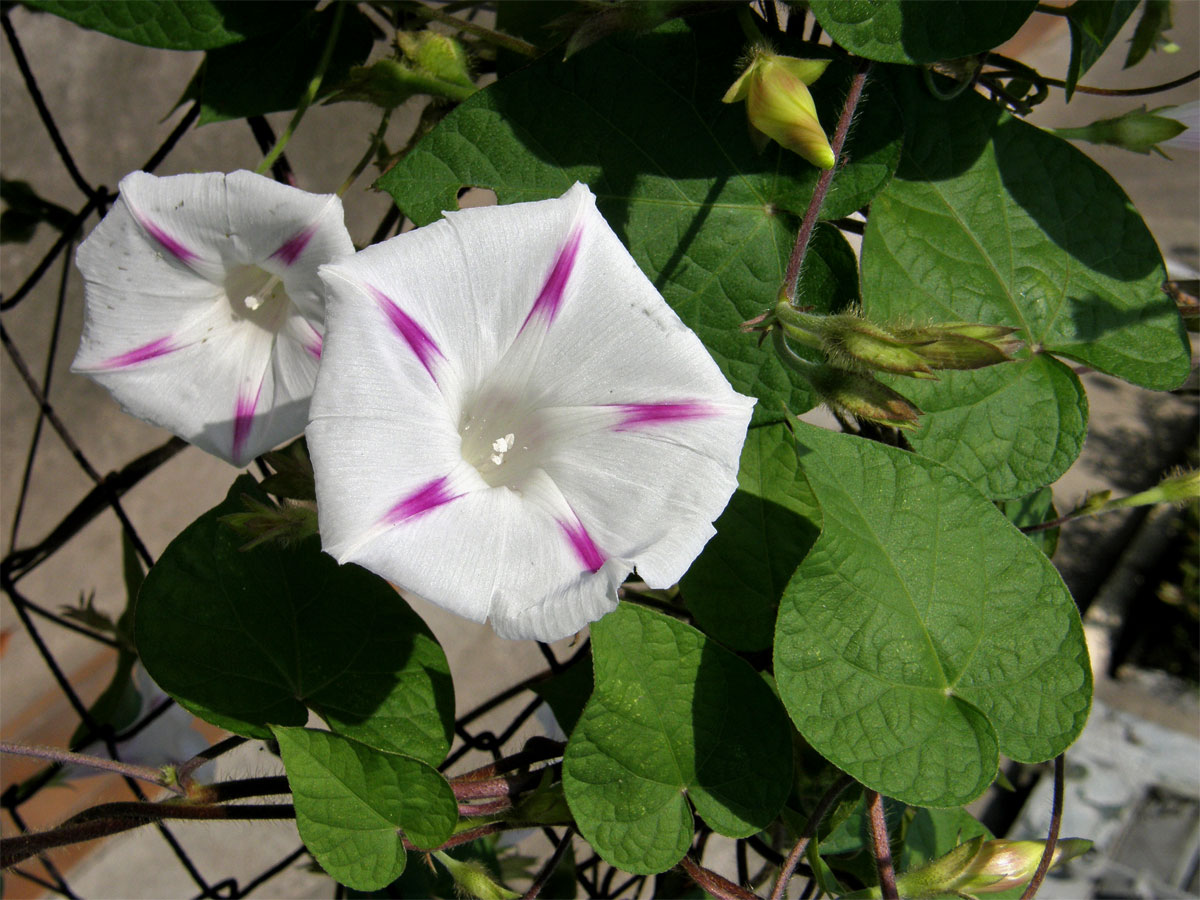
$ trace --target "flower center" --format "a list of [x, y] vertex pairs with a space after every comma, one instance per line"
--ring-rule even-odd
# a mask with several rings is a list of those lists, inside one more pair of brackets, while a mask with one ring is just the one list
[[245, 265], [232, 269], [226, 276], [224, 286], [233, 317], [238, 320], [247, 320], [265, 330], [274, 332], [279, 330], [287, 319], [291, 301], [279, 277], [267, 272], [255, 265]]
[[475, 467], [488, 485], [494, 487], [503, 486], [518, 492], [525, 478], [540, 466], [544, 442], [539, 414], [508, 397], [482, 396], [466, 406], [459, 428], [462, 458]]

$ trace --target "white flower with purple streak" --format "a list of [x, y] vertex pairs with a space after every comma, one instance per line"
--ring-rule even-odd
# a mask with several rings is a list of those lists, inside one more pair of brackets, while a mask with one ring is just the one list
[[578, 183], [560, 199], [452, 212], [443, 220], [367, 249], [319, 272], [328, 289], [328, 338], [307, 432], [316, 477], [319, 519], [324, 548], [342, 562], [357, 562], [400, 587], [477, 622], [488, 620], [502, 637], [551, 640], [567, 636], [616, 607], [617, 588], [634, 567], [652, 588], [676, 583], [714, 532], [712, 525], [734, 491], [740, 452], [754, 401], [733, 391], [699, 340], [668, 307], [598, 212], [591, 191]]
[[78, 250], [76, 262], [84, 277], [86, 310], [83, 337], [72, 368], [100, 382], [129, 413], [167, 429], [238, 466], [303, 430], [321, 353], [324, 325], [324, 293], [316, 267], [354, 253], [338, 196], [311, 194], [245, 171], [157, 177], [138, 171], [121, 180], [119, 201]]

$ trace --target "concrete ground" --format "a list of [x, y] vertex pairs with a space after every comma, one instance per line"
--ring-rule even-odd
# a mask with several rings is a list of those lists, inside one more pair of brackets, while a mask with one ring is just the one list
[[[172, 109], [200, 62], [201, 54], [150, 50], [123, 43], [17, 7], [10, 17], [48, 105], [85, 179], [114, 189], [121, 176], [142, 164], [180, 118]], [[1060, 505], [1067, 509], [1089, 489], [1129, 490], [1176, 446], [1195, 441], [1195, 400], [1149, 393], [1100, 376], [1088, 381], [1093, 423], [1083, 457], [1055, 488]], [[60, 439], [45, 428], [18, 534], [11, 534], [12, 517], [38, 410], [6, 353], [0, 361], [3, 430], [0, 434], [0, 539], [5, 550], [42, 539], [91, 486]], [[105, 474], [164, 441], [166, 433], [125, 416], [99, 386], [68, 371], [82, 321], [82, 294], [78, 275], [70, 272], [49, 399], [96, 470]], [[1180, 151], [1173, 162], [1114, 149], [1083, 147], [1123, 184], [1169, 258], [1200, 270], [1200, 171], [1197, 154]], [[160, 837], [148, 829], [54, 856], [79, 895], [91, 897], [162, 897], [197, 893], [193, 881], [167, 854]], [[0, 609], [0, 727], [7, 740], [64, 745], [75, 722], [30, 638], [6, 602]], [[189, 447], [126, 495], [124, 506], [155, 556], [187, 524], [222, 497], [236, 472], [221, 461]], [[96, 607], [115, 614], [123, 603], [118, 522], [110, 513], [92, 522], [50, 562], [19, 583], [28, 599], [52, 611], [94, 591]], [[75, 210], [82, 204], [36, 115], [8, 45], [0, 51], [0, 125], [3, 177], [27, 181], [45, 198]], [[536, 646], [500, 641], [489, 631], [424, 604], [416, 605], [448, 652], [461, 711], [545, 666]], [[335, 190], [363, 152], [378, 116], [363, 104], [341, 104], [312, 110], [286, 151], [304, 189]], [[293, 824], [263, 825], [191, 825], [175, 829], [199, 868], [209, 879], [236, 876], [241, 884], [300, 845]], [[1160, 83], [1197, 67], [1200, 3], [1177, 3], [1174, 36], [1183, 49], [1173, 57], [1159, 53], [1129, 73], [1119, 72], [1124, 49], [1115, 49], [1082, 79], [1086, 84], [1127, 86]], [[192, 129], [158, 174], [251, 168], [262, 158], [244, 121]], [[23, 302], [3, 315], [3, 328], [40, 379], [55, 325], [56, 290], [63, 271], [59, 262]], [[111, 655], [97, 652], [95, 644], [44, 621], [38, 630], [86, 701], [97, 695], [110, 675]], [[121, 797], [124, 788], [103, 777], [50, 790], [26, 810], [31, 828], [49, 826], [103, 798]], [[1038, 16], [1036, 32], [1020, 39], [1023, 59], [1048, 75], [1062, 76], [1068, 55], [1063, 21]], [[1141, 102], [1080, 95], [1067, 107], [1056, 96], [1031, 118], [1039, 125], [1079, 125], [1135, 107]], [[44, 225], [29, 244], [4, 244], [0, 291], [10, 297], [55, 239]], [[357, 243], [366, 243], [390, 201], [368, 191], [369, 173], [345, 197], [348, 227]], [[258, 896], [332, 896], [330, 881], [293, 865], [258, 891]], [[1080, 580], [1094, 568], [1096, 539], [1089, 530], [1068, 530], [1063, 543]], [[274, 762], [257, 748], [247, 748], [226, 766], [262, 775]], [[18, 876], [4, 877], [4, 898], [39, 896], [42, 889]], [[1152, 106], [1198, 100], [1200, 88], [1196, 83], [1147, 100]], [[1173, 730], [1196, 733], [1194, 714], [1169, 707], [1163, 713]], [[0, 787], [37, 767], [3, 756]], [[388, 144], [397, 146], [412, 126], [411, 112], [393, 117]], [[289, 116], [268, 117], [278, 134]], [[503, 722], [510, 705], [492, 718]]]

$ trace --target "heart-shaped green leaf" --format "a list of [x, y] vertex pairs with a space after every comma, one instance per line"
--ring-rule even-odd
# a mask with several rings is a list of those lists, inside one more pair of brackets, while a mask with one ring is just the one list
[[688, 800], [715, 831], [731, 837], [746, 837], [759, 831], [778, 815], [790, 788], [792, 766], [790, 728], [778, 699], [764, 680], [745, 662], [686, 624], [644, 608], [626, 603], [592, 626], [596, 688], [570, 739], [564, 758], [563, 783], [565, 796], [582, 834], [607, 861], [630, 872], [647, 874], [664, 871], [679, 861], [691, 843], [695, 828]]
[[211, 723], [249, 737], [270, 738], [269, 725], [304, 725], [311, 708], [335, 731], [377, 748], [400, 752], [437, 765], [449, 749], [454, 717], [453, 689], [445, 656], [426, 625], [385, 581], [354, 565], [340, 566], [321, 550], [314, 537], [291, 547], [267, 542], [247, 551], [240, 550], [241, 539], [220, 517], [243, 510], [242, 495], [269, 502], [251, 477], [241, 476], [223, 502], [184, 530], [169, 546], [146, 577], [136, 607], [136, 641], [145, 667], [157, 683], [180, 703]]
[[823, 514], [823, 532], [782, 595], [776, 635], [775, 672], [782, 700], [803, 736], [831, 762], [869, 787], [914, 805], [959, 806], [976, 797], [995, 777], [999, 752], [1024, 762], [1042, 761], [1063, 751], [1081, 731], [1091, 702], [1091, 673], [1077, 609], [1054, 567], [995, 507], [952, 471], [927, 459], [855, 437], [834, 434], [796, 422], [801, 465]]
[[680, 583], [684, 599], [703, 631], [730, 647], [741, 650], [761, 650], [771, 645], [779, 599], [795, 570], [818, 536], [820, 511], [800, 469], [791, 433], [783, 423], [750, 429], [743, 448], [739, 472], [739, 487], [715, 525], [717, 532]]
[[903, 63], [927, 63], [964, 57], [994, 48], [1012, 37], [1035, 9], [1038, 0], [941, 0], [935, 3], [924, 0], [811, 0], [810, 6], [820, 25], [839, 44], [857, 55], [884, 62]]
[[344, 885], [362, 891], [379, 890], [394, 881], [405, 869], [406, 857], [399, 831], [416, 847], [431, 849], [440, 846], [450, 835], [458, 819], [456, 797], [443, 776], [428, 764], [409, 757], [380, 751], [330, 732], [275, 726], [271, 730], [279, 745], [295, 807], [298, 830], [306, 846], [327, 873]]
[[1032, 350], [1066, 356], [1141, 386], [1158, 390], [1177, 388], [1190, 372], [1190, 356], [1180, 315], [1160, 287], [1166, 276], [1155, 241], [1119, 186], [1102, 169], [1067, 142], [1008, 115], [973, 92], [950, 102], [936, 102], [909, 78], [904, 95], [912, 117], [912, 144], [896, 177], [873, 202], [863, 244], [861, 286], [865, 311], [876, 320], [976, 322], [1014, 326]]
[[252, 36], [285, 28], [313, 4], [302, 2], [280, 4], [274, 0], [191, 0], [182, 3], [177, 0], [25, 0], [28, 6], [58, 15], [84, 28], [100, 32], [135, 44], [171, 50], [205, 50], [241, 42]]
[[[502, 203], [557, 197], [578, 180], [590, 185], [606, 218], [674, 310], [700, 336], [736, 390], [762, 398], [754, 422], [781, 421], [780, 400], [793, 409], [808, 409], [814, 402], [807, 384], [737, 327], [774, 305], [800, 219], [810, 201], [819, 171], [798, 156], [775, 146], [758, 155], [748, 135], [744, 104], [726, 105], [720, 100], [736, 76], [740, 43], [728, 39], [738, 25], [731, 13], [720, 11], [696, 18], [693, 25], [675, 21], [641, 37], [605, 40], [563, 63], [552, 54], [504, 78], [459, 106], [378, 182], [411, 219], [425, 225], [456, 205], [457, 192], [469, 184], [493, 189]], [[821, 215], [835, 219], [862, 207], [887, 183], [900, 155], [901, 125], [886, 82], [869, 83], [848, 146], [849, 163], [840, 169]], [[827, 129], [835, 124], [852, 69], [836, 61], [811, 88], [816, 107]], [[825, 280], [831, 288], [803, 285], [804, 302], [821, 310], [855, 296], [840, 274]], [[844, 240], [828, 235], [813, 245], [812, 267], [844, 272]]]
[[1078, 457], [1086, 435], [1088, 404], [1084, 388], [1072, 370], [1051, 356], [1041, 355], [977, 370], [940, 372], [938, 382], [897, 378], [890, 383], [923, 410], [917, 429], [906, 435], [913, 449], [954, 469], [989, 497], [1006, 499], [1022, 496], [1058, 479]]

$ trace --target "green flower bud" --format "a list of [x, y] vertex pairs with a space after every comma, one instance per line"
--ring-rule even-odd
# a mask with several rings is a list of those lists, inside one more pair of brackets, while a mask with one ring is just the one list
[[1053, 129], [1058, 136], [1071, 140], [1084, 140], [1092, 143], [1114, 145], [1137, 153], [1148, 154], [1152, 151], [1166, 158], [1170, 158], [1156, 145], [1176, 137], [1186, 131], [1186, 125], [1176, 120], [1155, 114], [1168, 107], [1148, 111], [1143, 107], [1115, 118], [1103, 119], [1081, 128]]
[[[1045, 846], [1045, 841], [985, 840], [982, 835], [956, 847], [948, 853], [917, 869], [896, 877], [896, 887], [900, 896], [917, 900], [955, 894], [961, 896], [1000, 892], [1027, 884], [1033, 876], [1040, 862]], [[1073, 859], [1091, 849], [1092, 841], [1073, 838], [1058, 840], [1052, 857], [1051, 866]], [[880, 897], [879, 888], [872, 888], [866, 893], [873, 897]]]
[[[999, 892], [1027, 884], [1034, 875], [1045, 849], [1045, 841], [1023, 841], [994, 840], [984, 842], [978, 853], [966, 868], [953, 889], [966, 893], [986, 893]], [[1051, 860], [1051, 867], [1079, 856], [1091, 849], [1093, 842], [1083, 839], [1071, 838], [1057, 841]]]
[[408, 61], [419, 71], [442, 81], [468, 88], [473, 88], [467, 56], [461, 44], [451, 36], [428, 30], [417, 33], [401, 32], [397, 33], [397, 42]]
[[807, 87], [822, 75], [830, 60], [806, 60], [776, 55], [759, 48], [754, 53], [751, 62], [723, 97], [723, 102], [732, 103], [745, 100], [752, 137], [761, 150], [769, 139], [800, 155], [821, 169], [833, 168], [835, 159], [827, 138], [820, 124], [812, 97]]
[[517, 900], [521, 895], [504, 887], [495, 881], [480, 862], [473, 860], [458, 860], [441, 851], [434, 851], [433, 856], [445, 867], [464, 896], [486, 900]]
[[816, 392], [826, 404], [835, 410], [851, 414], [861, 419], [899, 428], [914, 428], [920, 415], [920, 410], [900, 394], [879, 382], [869, 374], [846, 371], [823, 365], [815, 365], [804, 372]]

